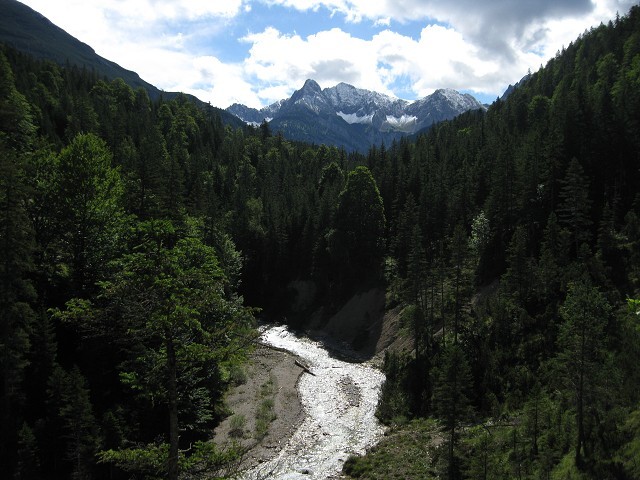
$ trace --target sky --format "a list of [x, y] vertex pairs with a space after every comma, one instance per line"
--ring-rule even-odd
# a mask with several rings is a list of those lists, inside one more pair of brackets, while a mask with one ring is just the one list
[[326, 88], [343, 82], [362, 88], [409, 100], [421, 98], [440, 88], [453, 88], [473, 95], [483, 102], [490, 103], [529, 71], [536, 71], [558, 52], [585, 31], [627, 13], [636, 0], [20, 0], [78, 39], [88, 44], [100, 55], [138, 73], [144, 80], [163, 90], [190, 93], [223, 109], [237, 102], [257, 109], [288, 97], [310, 77]]

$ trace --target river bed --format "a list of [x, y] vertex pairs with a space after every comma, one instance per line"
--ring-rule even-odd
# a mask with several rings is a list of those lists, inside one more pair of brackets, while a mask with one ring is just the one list
[[264, 479], [326, 479], [339, 475], [345, 460], [352, 454], [362, 454], [368, 448], [377, 443], [384, 433], [384, 428], [374, 416], [384, 378], [383, 373], [366, 363], [346, 362], [331, 356], [321, 343], [294, 334], [283, 326], [267, 327], [260, 340], [272, 346], [282, 348], [298, 356], [309, 368], [313, 375], [306, 373], [302, 375], [298, 383], [298, 391], [306, 416], [303, 422], [284, 447], [275, 457], [244, 474], [245, 480]]

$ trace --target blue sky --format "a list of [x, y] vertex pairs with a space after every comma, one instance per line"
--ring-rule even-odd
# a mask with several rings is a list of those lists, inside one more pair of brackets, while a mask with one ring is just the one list
[[473, 94], [482, 101], [491, 102], [511, 83], [517, 82], [530, 69], [534, 72], [558, 51], [587, 29], [626, 13], [634, 0], [433, 0], [21, 0], [80, 40], [92, 46], [98, 54], [140, 74], [142, 78], [164, 90], [188, 92], [223, 109], [236, 102], [257, 108], [289, 96], [309, 78], [314, 78], [324, 88], [341, 82], [410, 100], [421, 98], [439, 88], [453, 88]]

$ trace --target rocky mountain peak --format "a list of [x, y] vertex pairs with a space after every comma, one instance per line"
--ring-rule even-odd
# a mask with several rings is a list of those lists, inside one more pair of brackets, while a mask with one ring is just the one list
[[322, 95], [322, 90], [319, 84], [315, 81], [311, 79], [307, 79], [301, 89], [294, 92], [290, 99], [290, 101], [294, 103], [305, 97], [314, 97]]
[[403, 135], [412, 134], [437, 122], [450, 119], [467, 110], [485, 108], [475, 98], [452, 89], [440, 89], [428, 96], [414, 102], [410, 102], [383, 94], [355, 87], [346, 83], [341, 83], [323, 90], [315, 80], [307, 79], [301, 89], [295, 91], [291, 97], [258, 110], [245, 108], [241, 105], [234, 105], [227, 110], [251, 124], [257, 125], [264, 119], [270, 120], [273, 132], [280, 129], [292, 139], [343, 146], [349, 149], [364, 151], [372, 144], [384, 142], [388, 143]]

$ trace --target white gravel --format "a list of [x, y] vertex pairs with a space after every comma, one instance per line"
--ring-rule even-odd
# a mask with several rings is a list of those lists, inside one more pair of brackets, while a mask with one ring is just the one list
[[298, 337], [282, 326], [269, 327], [263, 332], [262, 341], [276, 347], [284, 348], [301, 358], [315, 375], [304, 374], [298, 384], [299, 395], [307, 416], [301, 425], [281, 451], [273, 459], [258, 466], [244, 475], [245, 480], [264, 479], [328, 479], [341, 473], [343, 462], [352, 454], [362, 454], [368, 448], [377, 443], [384, 433], [384, 428], [374, 416], [384, 378], [383, 373], [366, 363], [352, 363], [333, 358], [321, 344], [304, 337]]

